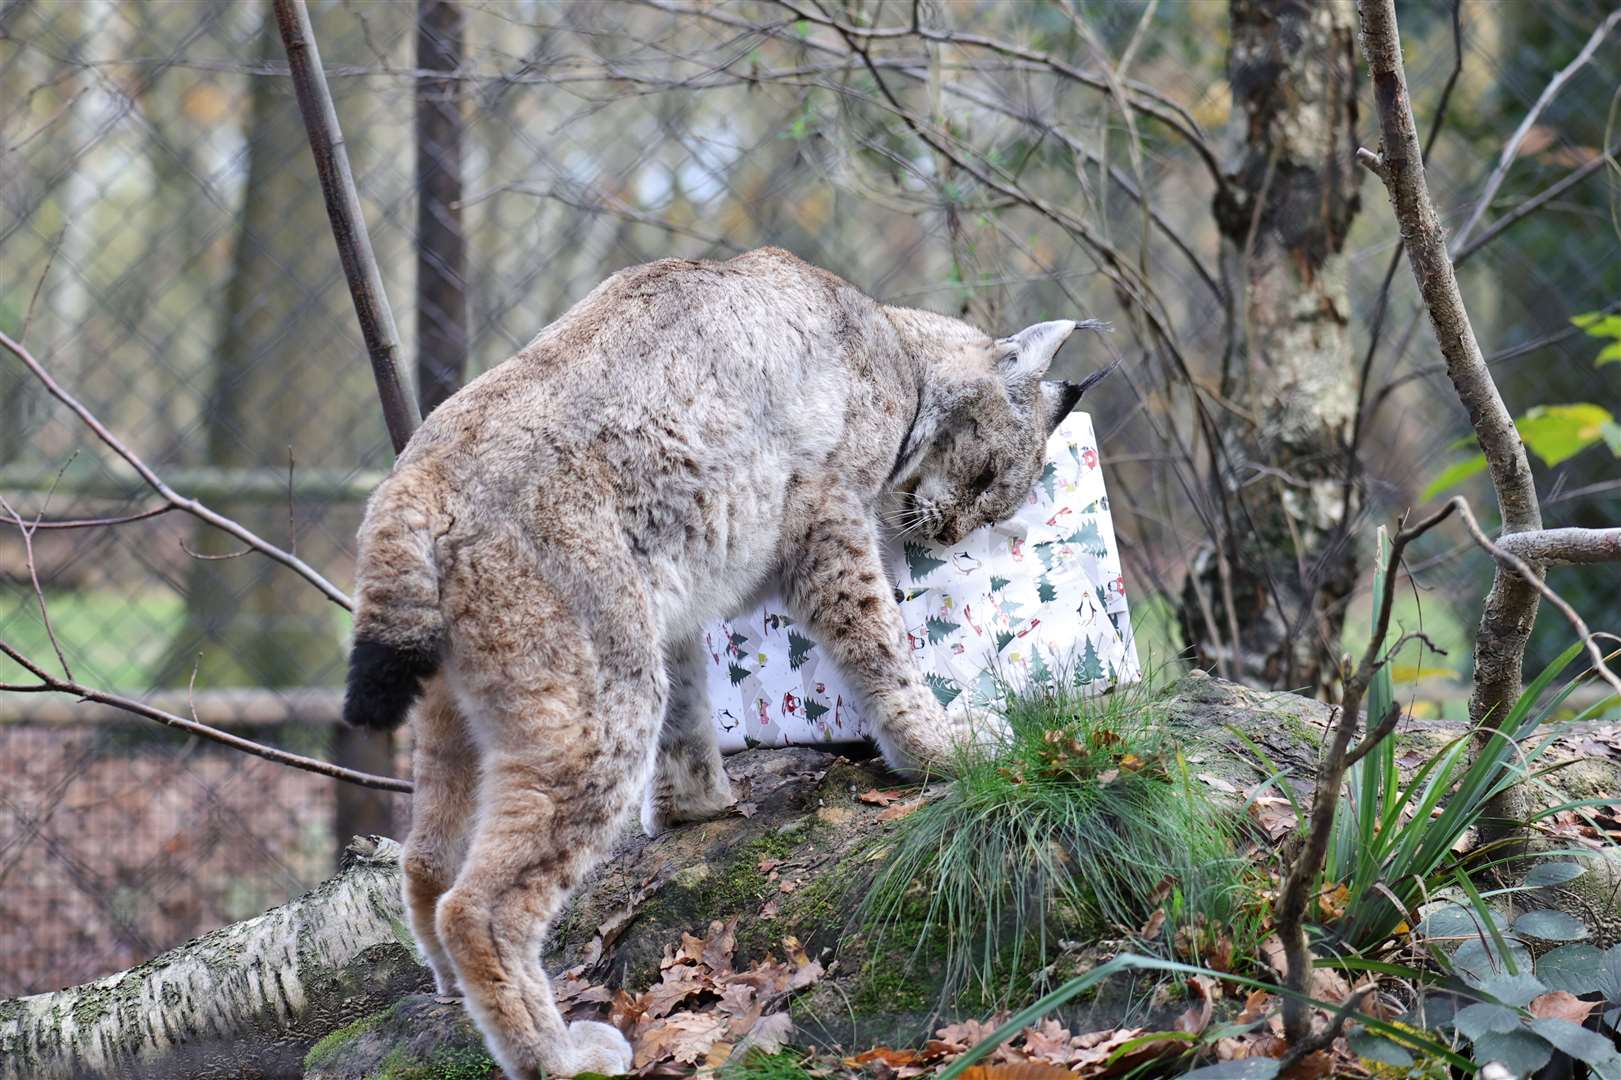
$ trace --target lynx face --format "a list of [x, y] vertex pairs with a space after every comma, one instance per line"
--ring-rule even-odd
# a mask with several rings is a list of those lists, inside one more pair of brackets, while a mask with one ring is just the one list
[[1096, 375], [1083, 384], [1043, 381], [1041, 375], [1077, 324], [1068, 320], [1038, 324], [1012, 337], [986, 343], [991, 352], [990, 372], [965, 380], [938, 415], [919, 422], [933, 421], [910, 469], [895, 488], [888, 519], [905, 533], [921, 535], [943, 545], [955, 544], [974, 529], [1009, 518], [1039, 478], [1048, 436], [1073, 408]]

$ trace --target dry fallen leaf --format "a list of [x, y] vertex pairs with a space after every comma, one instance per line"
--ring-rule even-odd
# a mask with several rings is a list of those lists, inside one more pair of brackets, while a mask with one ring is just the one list
[[882, 822], [889, 822], [901, 819], [915, 812], [923, 806], [925, 802], [921, 797], [904, 803], [897, 803], [884, 809], [878, 816], [878, 820]]
[[1556, 1019], [1565, 1020], [1577, 1025], [1583, 1024], [1589, 1014], [1598, 1006], [1599, 1002], [1586, 1002], [1565, 991], [1554, 991], [1542, 995], [1532, 1000], [1529, 1005], [1529, 1010], [1534, 1017], [1545, 1019]]
[[1073, 1074], [1068, 1070], [1055, 1065], [1039, 1062], [1022, 1062], [1007, 1064], [973, 1065], [962, 1073], [963, 1080], [1073, 1080]]
[[904, 789], [892, 789], [883, 791], [873, 788], [857, 796], [859, 802], [882, 807], [886, 807], [904, 797], [908, 792]]
[[1166, 914], [1164, 908], [1156, 909], [1139, 931], [1142, 937], [1151, 939], [1158, 937], [1166, 920]]

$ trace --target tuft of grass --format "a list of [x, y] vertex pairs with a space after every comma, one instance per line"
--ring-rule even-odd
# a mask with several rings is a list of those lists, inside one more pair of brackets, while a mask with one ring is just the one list
[[1228, 967], [1236, 952], [1251, 953], [1261, 920], [1232, 842], [1237, 816], [1224, 813], [1187, 774], [1182, 758], [1159, 722], [1160, 691], [1142, 686], [1120, 688], [1106, 696], [1085, 696], [1062, 675], [1040, 686], [1002, 687], [1000, 704], [1011, 734], [999, 747], [962, 748], [952, 787], [900, 821], [858, 911], [857, 921], [878, 947], [903, 945], [913, 966], [941, 978], [942, 1002], [971, 1000], [991, 1008], [1040, 990], [1053, 978], [1062, 940], [1110, 935], [1140, 937], [1144, 949]]
[[793, 1051], [786, 1050], [771, 1054], [754, 1051], [721, 1065], [717, 1075], [720, 1080], [810, 1080], [815, 1074], [807, 1070], [802, 1055]]

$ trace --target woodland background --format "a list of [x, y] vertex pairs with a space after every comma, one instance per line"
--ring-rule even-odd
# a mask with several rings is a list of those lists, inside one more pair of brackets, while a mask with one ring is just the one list
[[[1363, 642], [1371, 533], [1469, 456], [1467, 426], [1421, 313], [1382, 191], [1351, 160], [1378, 137], [1350, 13], [1326, 4], [1307, 37], [1289, 41], [1259, 3], [622, 3], [327, 1], [310, 9], [402, 343], [430, 394], [501, 361], [613, 269], [667, 255], [718, 258], [770, 242], [839, 273], [881, 300], [964, 314], [994, 331], [1056, 317], [1102, 317], [1114, 332], [1071, 344], [1062, 361], [1071, 377], [1120, 357], [1122, 369], [1087, 398], [1102, 443], [1141, 651], [1164, 668], [1192, 662], [1258, 684], [1333, 695], [1332, 660]], [[7, 0], [0, 2], [0, 323], [169, 480], [347, 582], [361, 500], [392, 459], [268, 3]], [[1524, 425], [1548, 527], [1621, 521], [1621, 288], [1620, 55], [1615, 35], [1546, 95], [1610, 11], [1603, 1], [1404, 4], [1402, 28], [1420, 133], [1438, 128], [1428, 165], [1476, 329], [1510, 410]], [[299, 893], [331, 872], [335, 849], [356, 830], [403, 835], [408, 799], [354, 790], [65, 702], [7, 694], [0, 712], [0, 997], [53, 989], [114, 970]], [[173, 514], [106, 529], [40, 531], [33, 549], [63, 650], [83, 682], [140, 696], [154, 690], [264, 741], [402, 775], [401, 747], [348, 744], [332, 725], [347, 633], [343, 614], [274, 565]], [[24, 515], [58, 519], [139, 513], [140, 487], [9, 359], [0, 366], [0, 492]], [[1471, 636], [1491, 564], [1472, 544], [1422, 544], [1397, 615], [1448, 650], [1447, 658], [1404, 652], [1395, 677], [1418, 711], [1464, 712]], [[0, 532], [0, 635], [34, 657], [51, 655], [17, 536]], [[1621, 623], [1615, 568], [1562, 569], [1558, 589], [1600, 629]], [[1571, 640], [1567, 624], [1545, 615], [1526, 661], [1532, 672]], [[1483, 514], [1492, 503], [1478, 474], [1459, 483]]]

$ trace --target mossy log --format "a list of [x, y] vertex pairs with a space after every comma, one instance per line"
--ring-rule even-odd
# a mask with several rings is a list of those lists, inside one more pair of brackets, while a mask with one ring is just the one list
[[[76, 989], [0, 1005], [0, 1076], [305, 1076], [313, 1080], [370, 1077], [482, 1077], [489, 1064], [459, 1005], [431, 998], [426, 974], [398, 939], [397, 848], [385, 840], [355, 867], [284, 908], [200, 939], [129, 972]], [[658, 979], [660, 958], [684, 931], [701, 933], [714, 920], [737, 918], [737, 965], [756, 963], [791, 935], [828, 967], [825, 978], [790, 1007], [804, 1040], [848, 1045], [914, 1038], [926, 1029], [936, 1001], [926, 958], [870, 948], [851, 926], [860, 891], [912, 790], [893, 803], [861, 795], [902, 786], [878, 764], [803, 747], [743, 752], [727, 760], [740, 811], [723, 819], [676, 828], [652, 841], [635, 832], [581, 890], [548, 944], [547, 967], [555, 973], [577, 969], [580, 982], [638, 992]], [[1241, 793], [1267, 775], [1235, 732], [1263, 747], [1273, 764], [1302, 779], [1312, 777], [1329, 709], [1299, 696], [1254, 691], [1198, 675], [1179, 685], [1163, 707], [1191, 769]], [[1621, 789], [1621, 771], [1614, 762], [1584, 763], [1555, 775], [1575, 798]], [[1427, 754], [1462, 730], [1431, 721], [1403, 731], [1403, 745]]]

